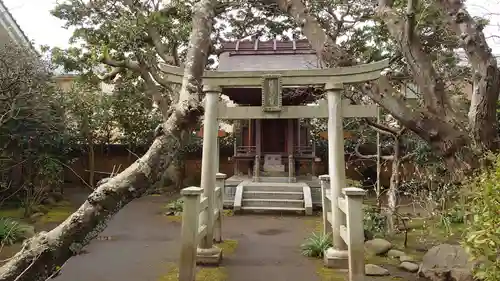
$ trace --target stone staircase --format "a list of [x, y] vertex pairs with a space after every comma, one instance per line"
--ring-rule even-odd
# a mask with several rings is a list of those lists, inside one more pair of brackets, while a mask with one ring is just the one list
[[310, 187], [304, 183], [294, 183], [278, 182], [277, 180], [273, 182], [241, 182], [236, 188], [236, 192], [234, 202], [234, 211], [237, 212], [258, 211], [295, 212], [305, 213], [307, 215], [312, 215], [312, 201]]

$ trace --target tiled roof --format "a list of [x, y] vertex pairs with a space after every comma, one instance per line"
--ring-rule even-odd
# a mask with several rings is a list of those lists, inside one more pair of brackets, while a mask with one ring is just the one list
[[312, 69], [320, 68], [320, 64], [315, 52], [307, 40], [287, 41], [271, 40], [267, 41], [251, 40], [237, 40], [239, 41], [225, 42], [222, 43], [222, 52], [219, 58], [219, 62], [218, 71], [242, 71], [275, 70], [289, 70]]
[[276, 40], [263, 41], [255, 40], [242, 40], [223, 42], [223, 52], [229, 52], [233, 55], [244, 55], [267, 54], [310, 54], [314, 52], [310, 44], [307, 40], [302, 40], [282, 41], [274, 39]]

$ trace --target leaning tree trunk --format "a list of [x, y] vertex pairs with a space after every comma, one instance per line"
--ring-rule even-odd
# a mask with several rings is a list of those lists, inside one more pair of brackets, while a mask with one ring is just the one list
[[215, 1], [209, 0], [202, 0], [194, 6], [193, 26], [179, 101], [173, 108], [173, 112], [163, 125], [161, 132], [149, 149], [143, 156], [122, 172], [96, 189], [75, 213], [58, 226], [49, 232], [42, 232], [26, 242], [22, 250], [0, 268], [0, 281], [44, 281], [57, 272], [69, 258], [77, 254], [106, 227], [107, 223], [111, 217], [132, 200], [141, 196], [153, 185], [160, 180], [161, 176], [179, 148], [180, 132], [197, 121], [201, 113], [200, 99], [198, 94], [201, 89], [201, 78], [206, 61], [213, 22]]

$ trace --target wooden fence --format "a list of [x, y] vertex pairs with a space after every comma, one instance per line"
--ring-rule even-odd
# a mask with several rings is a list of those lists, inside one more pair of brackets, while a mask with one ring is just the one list
[[[181, 236], [181, 248], [179, 266], [179, 281], [193, 281], [195, 278], [195, 272], [197, 249], [200, 241], [206, 237], [208, 233], [213, 233], [213, 239], [218, 243], [222, 241], [222, 225], [224, 188], [226, 175], [221, 173], [217, 173], [216, 180], [216, 184], [213, 193], [207, 196], [203, 195], [203, 189], [199, 187], [192, 187], [184, 188], [181, 192], [184, 201], [183, 206]], [[213, 220], [205, 219], [208, 217], [206, 212], [213, 212]], [[213, 210], [208, 210], [209, 200], [213, 200]]]
[[[338, 233], [347, 246], [348, 250], [348, 263], [349, 281], [364, 281], [365, 276], [364, 247], [363, 209], [363, 201], [366, 191], [360, 188], [350, 187], [342, 189], [343, 197], [333, 198], [331, 196], [330, 180], [328, 175], [319, 176], [321, 180], [323, 221], [323, 234], [327, 235], [330, 229], [334, 234]], [[338, 204], [338, 208], [345, 214], [346, 225], [332, 221], [332, 209], [336, 204], [332, 204], [332, 200], [336, 200]]]

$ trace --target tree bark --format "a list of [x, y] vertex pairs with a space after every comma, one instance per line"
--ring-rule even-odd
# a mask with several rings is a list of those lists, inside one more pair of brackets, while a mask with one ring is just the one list
[[446, 165], [451, 172], [455, 174], [456, 178], [461, 178], [466, 174], [479, 166], [478, 159], [475, 152], [472, 147], [472, 141], [466, 131], [455, 125], [457, 123], [447, 122], [437, 115], [425, 110], [408, 108], [403, 100], [387, 93], [393, 90], [392, 87], [385, 77], [381, 77], [377, 83], [366, 83], [363, 89], [363, 93], [390, 112], [392, 116], [398, 120], [403, 126], [411, 130], [428, 143], [434, 152], [442, 157]]
[[399, 168], [401, 163], [400, 146], [400, 135], [394, 135], [394, 148], [392, 166], [392, 170], [389, 189], [387, 195], [388, 202], [387, 207], [388, 207], [387, 216], [387, 225], [388, 227], [387, 232], [390, 234], [394, 234], [396, 227], [395, 217], [397, 210], [398, 202], [397, 197], [398, 189], [399, 191], [400, 177]]
[[[414, 74], [418, 85], [423, 91], [425, 108], [421, 109], [408, 108], [406, 103], [396, 92], [386, 77], [382, 76], [377, 82], [367, 82], [363, 88], [363, 93], [367, 95], [375, 102], [390, 112], [401, 124], [414, 132], [423, 139], [428, 142], [434, 152], [443, 157], [449, 170], [455, 173], [457, 178], [461, 178], [464, 174], [479, 166], [476, 155], [472, 147], [473, 141], [469, 136], [461, 121], [465, 119], [455, 112], [447, 99], [442, 80], [438, 77], [426, 54], [419, 49], [419, 38], [409, 32], [404, 19], [395, 19], [396, 15], [384, 1], [380, 0], [378, 11], [388, 22], [387, 26], [396, 40], [405, 40], [399, 42]], [[332, 47], [333, 42], [327, 35], [314, 17], [309, 13], [301, 0], [273, 0], [282, 11], [289, 14], [302, 29], [304, 34], [321, 58], [340, 59], [329, 64], [333, 66], [341, 66], [346, 61], [341, 59], [348, 57], [345, 51], [337, 45]], [[328, 51], [337, 53], [329, 56], [324, 54], [327, 45]], [[413, 57], [414, 51], [419, 56]], [[426, 71], [421, 73], [425, 66]]]
[[44, 281], [58, 271], [68, 259], [77, 254], [106, 227], [106, 223], [122, 208], [134, 199], [140, 197], [152, 186], [160, 180], [163, 173], [175, 156], [180, 144], [180, 134], [183, 129], [193, 124], [201, 114], [199, 92], [201, 85], [201, 78], [205, 65], [210, 40], [209, 36], [212, 28], [216, 1], [210, 0], [201, 0], [194, 7], [193, 25], [179, 103], [175, 105], [171, 115], [158, 132], [158, 136], [144, 156], [143, 156], [122, 172], [107, 182], [99, 186], [88, 198], [76, 212], [71, 215], [68, 219], [49, 232], [41, 232], [31, 239], [25, 242], [22, 250], [0, 268], [0, 281]]
[[465, 7], [463, 1], [451, 0], [439, 0], [436, 1], [446, 15], [448, 24], [451, 28], [460, 38], [460, 44], [466, 53], [474, 71], [474, 90], [472, 94], [469, 112], [469, 124], [476, 143], [486, 150], [496, 150], [498, 146], [497, 142], [493, 141], [497, 138], [497, 130], [496, 107], [499, 95], [500, 87], [500, 73], [497, 62], [488, 45], [481, 26], [470, 16]]

